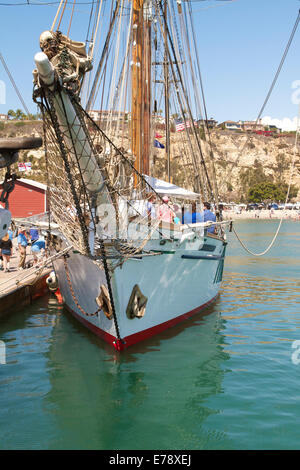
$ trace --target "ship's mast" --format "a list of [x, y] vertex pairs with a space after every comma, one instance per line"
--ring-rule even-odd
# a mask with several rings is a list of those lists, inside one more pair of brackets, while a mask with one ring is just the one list
[[[170, 173], [170, 137], [169, 114], [169, 69], [167, 49], [167, 32], [165, 28], [164, 35], [165, 50], [164, 59], [164, 75], [165, 97], [165, 118], [166, 140], [166, 149], [167, 171], [167, 177], [169, 183], [171, 178]], [[164, 7], [164, 11], [165, 21], [167, 24], [167, 0], [165, 0]]]
[[135, 167], [140, 173], [149, 174], [149, 160], [150, 154], [151, 128], [150, 124], [151, 108], [150, 104], [151, 100], [151, 4], [150, 0], [133, 0], [133, 39], [132, 62], [132, 98], [131, 121], [131, 131], [132, 153], [135, 158]]

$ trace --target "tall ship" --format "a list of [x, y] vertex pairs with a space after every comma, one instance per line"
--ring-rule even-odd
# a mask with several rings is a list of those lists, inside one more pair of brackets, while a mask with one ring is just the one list
[[[33, 97], [43, 116], [49, 202], [52, 224], [49, 217], [49, 248], [52, 255], [63, 253], [54, 259], [53, 264], [64, 305], [80, 322], [119, 351], [148, 338], [192, 316], [216, 299], [221, 285], [226, 247], [226, 223], [221, 221], [213, 153], [208, 126], [199, 127], [197, 121], [208, 122], [204, 98], [191, 1], [123, 0], [92, 2], [85, 43], [72, 36], [73, 22], [78, 21], [75, 3], [62, 0], [50, 29], [40, 35], [40, 51], [35, 55], [34, 86]], [[203, 202], [208, 202], [215, 208], [216, 220], [204, 220]], [[188, 221], [187, 213], [192, 202], [198, 207], [198, 219]]]

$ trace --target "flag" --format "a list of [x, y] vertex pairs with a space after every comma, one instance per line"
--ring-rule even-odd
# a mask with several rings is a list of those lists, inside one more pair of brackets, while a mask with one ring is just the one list
[[165, 146], [157, 140], [155, 138], [154, 142], [154, 146], [158, 148], [163, 149], [165, 148]]
[[179, 132], [184, 130], [185, 128], [184, 122], [181, 120], [175, 120], [176, 132]]
[[32, 167], [31, 169], [31, 162], [25, 162], [25, 165], [26, 171], [31, 171]]
[[185, 128], [190, 128], [191, 126], [190, 121], [187, 120], [185, 123], [180, 118], [179, 120], [175, 120], [176, 132], [179, 132], [185, 130]]
[[26, 167], [24, 163], [23, 162], [19, 162], [18, 165], [18, 170], [21, 171], [26, 171]]

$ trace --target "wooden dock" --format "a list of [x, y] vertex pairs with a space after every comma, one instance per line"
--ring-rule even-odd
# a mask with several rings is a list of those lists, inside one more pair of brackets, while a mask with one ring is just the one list
[[[19, 256], [16, 247], [16, 238], [14, 242], [13, 254], [10, 261], [10, 272], [0, 271], [0, 318], [11, 314], [27, 305], [31, 304], [36, 298], [44, 295], [49, 292], [46, 283], [46, 279], [51, 271], [52, 267], [42, 267], [40, 268], [35, 265], [23, 270], [18, 270], [18, 266]], [[26, 263], [34, 261], [32, 255], [27, 254]], [[27, 252], [30, 253], [30, 247], [27, 247]]]

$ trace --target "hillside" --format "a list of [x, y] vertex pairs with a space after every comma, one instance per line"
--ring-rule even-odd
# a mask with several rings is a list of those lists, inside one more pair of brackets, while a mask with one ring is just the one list
[[[241, 202], [246, 199], [247, 185], [252, 172], [255, 168], [267, 175], [271, 176], [274, 182], [284, 182], [288, 183], [295, 139], [294, 135], [276, 138], [257, 135], [249, 135], [216, 129], [211, 132], [211, 138], [220, 196], [224, 200]], [[0, 137], [35, 136], [43, 136], [43, 125], [41, 121], [12, 121], [0, 124]], [[19, 161], [30, 161], [32, 165], [32, 172], [20, 173], [20, 175], [41, 182], [46, 182], [44, 149], [21, 151]], [[171, 157], [171, 166], [172, 182], [179, 185], [189, 186], [189, 189], [193, 189], [191, 181], [187, 183], [186, 174], [186, 166], [176, 146], [177, 140], [183, 136], [173, 132], [171, 136], [171, 143], [175, 144], [175, 149]], [[166, 165], [165, 150], [155, 149], [153, 172], [154, 176], [162, 179], [166, 178]], [[298, 194], [295, 199], [300, 200], [300, 170], [299, 147], [298, 149], [292, 183], [298, 188]], [[201, 140], [204, 153], [208, 154], [210, 147], [206, 141]], [[163, 137], [159, 140], [164, 143], [164, 132], [161, 131]], [[4, 170], [0, 170], [2, 179], [4, 175]]]

